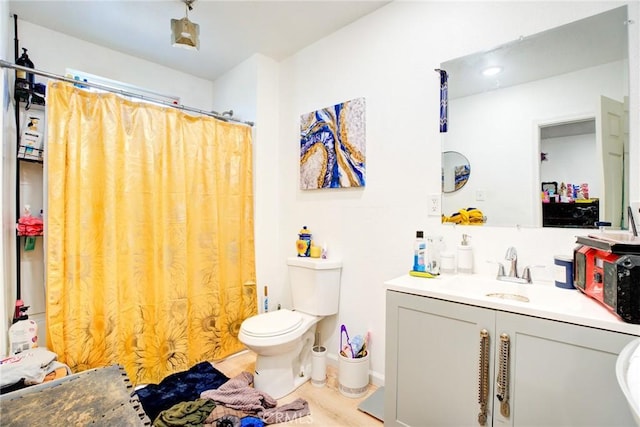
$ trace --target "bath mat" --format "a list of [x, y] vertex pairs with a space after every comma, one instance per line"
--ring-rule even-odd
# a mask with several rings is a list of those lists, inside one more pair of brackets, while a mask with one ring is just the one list
[[359, 404], [358, 409], [384, 422], [384, 387], [379, 387], [368, 397]]

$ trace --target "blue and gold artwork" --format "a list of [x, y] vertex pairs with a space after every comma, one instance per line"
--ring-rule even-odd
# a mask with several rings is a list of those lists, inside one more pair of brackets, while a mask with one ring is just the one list
[[365, 187], [365, 98], [358, 98], [306, 114], [301, 115], [300, 142], [300, 189], [311, 189], [357, 187]]

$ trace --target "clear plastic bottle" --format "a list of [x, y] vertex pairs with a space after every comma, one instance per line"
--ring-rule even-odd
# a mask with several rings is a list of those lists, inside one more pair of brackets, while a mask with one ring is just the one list
[[416, 239], [414, 245], [414, 252], [413, 271], [424, 272], [426, 271], [426, 267], [425, 262], [427, 249], [423, 231], [416, 231]]
[[439, 275], [441, 267], [441, 257], [440, 252], [443, 245], [443, 236], [427, 236], [426, 238], [428, 249], [426, 256], [427, 260], [426, 271], [434, 275]]

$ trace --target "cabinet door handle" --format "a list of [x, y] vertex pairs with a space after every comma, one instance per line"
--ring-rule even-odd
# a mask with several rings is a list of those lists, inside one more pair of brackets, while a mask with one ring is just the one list
[[505, 333], [500, 334], [500, 346], [498, 366], [497, 387], [497, 392], [496, 396], [500, 402], [500, 412], [505, 418], [509, 417], [510, 410], [509, 405], [509, 372], [510, 350], [510, 337]]
[[489, 332], [485, 329], [480, 330], [480, 343], [479, 366], [479, 391], [478, 402], [480, 405], [480, 412], [478, 415], [478, 423], [482, 426], [486, 425], [487, 417], [487, 410], [489, 391]]

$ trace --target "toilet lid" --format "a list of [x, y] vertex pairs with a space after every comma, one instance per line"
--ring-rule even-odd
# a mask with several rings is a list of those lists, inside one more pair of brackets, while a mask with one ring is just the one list
[[273, 336], [287, 333], [299, 327], [302, 322], [302, 317], [299, 313], [289, 310], [284, 309], [262, 314], [247, 319], [243, 322], [242, 329], [246, 334], [254, 336]]

